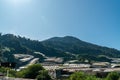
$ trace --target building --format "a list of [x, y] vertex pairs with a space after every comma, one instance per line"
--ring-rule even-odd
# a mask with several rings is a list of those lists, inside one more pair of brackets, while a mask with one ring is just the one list
[[93, 63], [91, 66], [91, 68], [110, 68], [111, 66], [109, 62], [95, 62], [97, 63]]

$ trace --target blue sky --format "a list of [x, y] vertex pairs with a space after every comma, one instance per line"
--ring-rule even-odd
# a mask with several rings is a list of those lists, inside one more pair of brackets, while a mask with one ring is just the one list
[[18, 35], [25, 36], [32, 39], [44, 40], [45, 39], [56, 36], [73, 36], [77, 37], [82, 40], [100, 45], [115, 48], [120, 50], [120, 36], [119, 38], [120, 30], [120, 0], [0, 0], [0, 32], [5, 33], [12, 33]]

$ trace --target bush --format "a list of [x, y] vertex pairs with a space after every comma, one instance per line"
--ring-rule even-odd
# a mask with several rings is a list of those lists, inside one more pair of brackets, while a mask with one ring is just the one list
[[41, 70], [43, 71], [40, 71], [39, 75], [35, 78], [38, 80], [51, 80], [51, 77], [49, 76], [47, 71], [46, 70]]
[[1, 67], [0, 68], [0, 72], [4, 74], [5, 75], [7, 75], [7, 71], [9, 71], [9, 75], [7, 76], [11, 77], [15, 77], [16, 75], [16, 71], [9, 68]]
[[86, 80], [86, 75], [82, 72], [76, 72], [70, 76], [70, 80]]
[[70, 77], [69, 80], [100, 80], [97, 78], [93, 75], [88, 75], [82, 72], [77, 72], [73, 73]]
[[97, 78], [96, 77], [92, 75], [88, 75], [82, 72], [77, 72], [71, 75], [69, 80], [97, 80]]
[[88, 76], [87, 76], [86, 80], [99, 80], [94, 76], [90, 75]]
[[116, 72], [112, 72], [110, 73], [109, 73], [106, 79], [107, 80], [119, 80], [119, 74]]
[[33, 65], [32, 65], [27, 68], [22, 70], [17, 73], [17, 77], [26, 78], [34, 79], [39, 75], [39, 71], [44, 70], [44, 68], [39, 64], [35, 64]]

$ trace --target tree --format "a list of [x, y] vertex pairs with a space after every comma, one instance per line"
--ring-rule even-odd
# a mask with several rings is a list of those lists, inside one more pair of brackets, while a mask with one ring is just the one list
[[109, 73], [106, 79], [107, 80], [119, 80], [119, 74], [116, 72], [112, 72], [110, 73]]
[[17, 75], [19, 77], [26, 78], [35, 79], [40, 73], [38, 72], [45, 69], [39, 64], [33, 64], [35, 65], [30, 65], [29, 67], [18, 72]]
[[86, 77], [86, 80], [98, 80], [95, 76], [89, 75]]
[[76, 72], [70, 76], [69, 80], [98, 80], [98, 78], [94, 77], [96, 76], [86, 74], [82, 72]]
[[51, 77], [49, 76], [47, 71], [46, 70], [42, 70], [38, 73], [40, 74], [35, 78], [38, 80], [51, 80]]
[[15, 77], [16, 75], [16, 71], [7, 67], [0, 67], [0, 72], [4, 74], [5, 75], [7, 75], [6, 72], [9, 71], [9, 75], [7, 76], [11, 77]]
[[70, 80], [86, 80], [86, 75], [82, 72], [76, 72], [70, 76]]

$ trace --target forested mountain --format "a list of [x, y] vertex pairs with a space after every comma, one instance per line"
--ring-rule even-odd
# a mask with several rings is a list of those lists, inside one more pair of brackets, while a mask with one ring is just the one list
[[92, 54], [97, 55], [105, 55], [113, 57], [120, 57], [120, 51], [117, 50], [112, 48], [104, 47], [90, 43], [80, 40], [77, 38], [70, 36], [67, 36], [63, 37], [56, 37], [43, 41], [42, 40], [42, 44], [45, 46], [48, 46], [56, 49], [57, 50], [64, 51], [65, 52], [69, 52], [75, 54], [85, 54], [94, 55]]
[[[34, 56], [34, 58], [39, 58], [40, 63], [41, 62], [44, 61], [45, 57], [41, 53], [48, 57], [62, 57], [64, 60], [65, 61], [77, 59], [80, 60], [81, 58], [90, 59], [101, 61], [103, 60], [110, 61], [104, 57], [99, 57], [100, 55], [104, 55], [110, 57], [120, 57], [120, 51], [112, 48], [104, 47], [93, 44], [80, 40], [77, 38], [71, 36], [61, 37], [54, 37], [47, 40], [42, 41], [32, 40], [24, 37], [18, 36], [16, 36], [12, 34], [0, 34], [0, 61], [3, 62], [16, 62], [20, 65], [21, 63], [21, 65], [29, 63], [30, 60], [32, 60]], [[17, 54], [22, 54], [27, 55], [26, 57], [30, 56], [32, 58], [28, 59], [28, 62], [21, 61], [25, 59], [22, 59], [22, 57], [17, 57], [19, 56]], [[39, 52], [41, 54], [35, 54]], [[16, 55], [17, 55], [18, 56], [14, 56]]]

